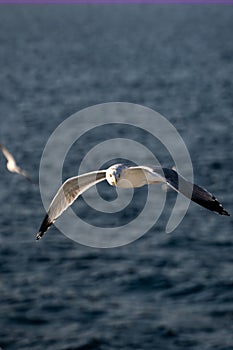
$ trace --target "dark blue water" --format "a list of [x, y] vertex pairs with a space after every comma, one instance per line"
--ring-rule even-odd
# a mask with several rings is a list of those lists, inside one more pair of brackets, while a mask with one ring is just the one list
[[[232, 97], [233, 55], [232, 35], [233, 29], [233, 8], [229, 6], [93, 6], [0, 6], [0, 141], [7, 145], [21, 166], [38, 182], [39, 163], [46, 142], [52, 131], [71, 114], [85, 107], [103, 102], [118, 101], [133, 102], [153, 108], [167, 117], [181, 134], [187, 145], [193, 161], [196, 182], [208, 188], [221, 200], [229, 211], [233, 213], [232, 198], [233, 101]], [[163, 233], [174, 196], [169, 194], [162, 218], [150, 232], [132, 244], [119, 248], [103, 250], [86, 247], [69, 240], [53, 227], [39, 243], [34, 240], [44, 214], [38, 186], [32, 186], [16, 175], [8, 173], [1, 156], [0, 177], [1, 211], [0, 222], [0, 347], [11, 350], [63, 350], [168, 349], [229, 350], [233, 348], [233, 253], [232, 218], [222, 217], [192, 204], [182, 224], [170, 236]], [[162, 154], [156, 154], [162, 162]]]

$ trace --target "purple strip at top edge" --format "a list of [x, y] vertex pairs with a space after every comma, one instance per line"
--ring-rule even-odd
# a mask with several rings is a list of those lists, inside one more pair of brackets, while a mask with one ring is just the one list
[[233, 0], [0, 0], [0, 4], [233, 4]]

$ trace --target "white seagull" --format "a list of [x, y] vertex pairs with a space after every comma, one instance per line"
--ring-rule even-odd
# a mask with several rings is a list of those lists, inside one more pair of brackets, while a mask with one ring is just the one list
[[187, 197], [198, 204], [210, 210], [222, 215], [230, 215], [223, 207], [213, 195], [203, 188], [188, 181], [174, 170], [172, 169], [157, 167], [141, 166], [129, 167], [123, 164], [116, 164], [105, 170], [95, 171], [67, 179], [58, 190], [51, 203], [44, 219], [37, 234], [36, 239], [39, 240], [53, 223], [82, 193], [98, 183], [106, 180], [110, 185], [122, 188], [143, 187], [141, 186], [152, 184], [164, 183], [173, 189]]
[[32, 182], [31, 178], [28, 176], [27, 172], [22, 169], [19, 167], [18, 167], [14, 158], [11, 154], [6, 148], [6, 147], [1, 144], [0, 143], [0, 148], [7, 161], [7, 164], [6, 164], [8, 171], [19, 174], [23, 176], [28, 180], [31, 182]]

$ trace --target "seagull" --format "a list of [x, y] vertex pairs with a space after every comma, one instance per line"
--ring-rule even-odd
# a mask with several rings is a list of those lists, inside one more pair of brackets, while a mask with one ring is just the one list
[[179, 174], [173, 169], [158, 167], [140, 166], [130, 167], [124, 164], [114, 164], [106, 170], [100, 170], [69, 178], [64, 182], [55, 195], [50, 205], [47, 213], [43, 221], [37, 234], [36, 239], [39, 240], [60, 215], [84, 192], [93, 186], [105, 180], [112, 186], [115, 186], [121, 188], [136, 188], [151, 184], [165, 183], [171, 188], [189, 198], [193, 201], [202, 206], [221, 215], [231, 216], [230, 215], [213, 195], [203, 188], [191, 183]]
[[19, 174], [25, 177], [28, 181], [32, 182], [31, 178], [28, 176], [27, 172], [22, 169], [19, 167], [18, 167], [14, 158], [11, 154], [6, 148], [6, 147], [1, 144], [0, 143], [0, 148], [7, 161], [7, 163], [6, 165], [8, 170], [11, 172]]

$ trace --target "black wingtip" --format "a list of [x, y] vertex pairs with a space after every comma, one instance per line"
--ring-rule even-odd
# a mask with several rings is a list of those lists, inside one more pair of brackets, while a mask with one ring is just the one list
[[217, 212], [218, 214], [226, 216], [230, 216], [230, 214], [224, 209], [222, 205], [216, 198], [217, 197], [212, 196], [213, 202], [213, 210]]
[[229, 216], [230, 216], [230, 212], [229, 214], [224, 208], [220, 214], [222, 215]]
[[32, 184], [35, 184], [35, 182], [28, 176], [25, 177], [26, 179], [27, 180]]
[[44, 232], [38, 232], [36, 236], [36, 240], [40, 240], [44, 234]]
[[48, 229], [49, 229], [53, 222], [51, 222], [51, 221], [48, 214], [46, 214], [42, 223], [39, 229], [39, 231], [36, 236], [36, 240], [40, 240]]

